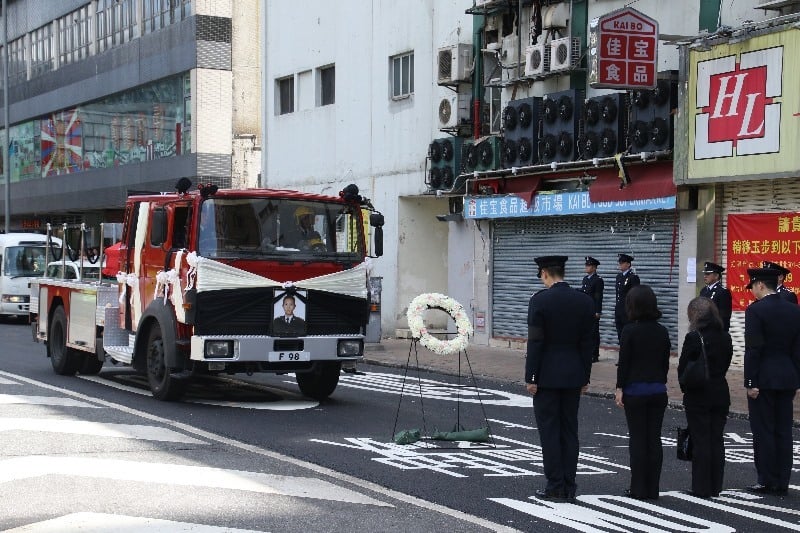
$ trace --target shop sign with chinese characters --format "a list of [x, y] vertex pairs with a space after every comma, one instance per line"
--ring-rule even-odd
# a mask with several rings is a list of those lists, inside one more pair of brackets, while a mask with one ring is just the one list
[[793, 282], [793, 276], [800, 268], [800, 212], [786, 212], [738, 215], [728, 215], [727, 252], [727, 283], [732, 295], [732, 307], [734, 311], [742, 311], [756, 299], [746, 287], [749, 280], [746, 269], [761, 267], [762, 261], [767, 260], [781, 264], [792, 271], [787, 277], [785, 284], [789, 289], [797, 292]]
[[591, 87], [625, 89], [652, 88], [656, 86], [658, 35], [658, 23], [635, 9], [625, 8], [607, 14], [591, 21], [590, 25], [589, 60], [589, 83]]
[[800, 93], [795, 89], [800, 83], [800, 69], [790, 67], [800, 51], [800, 32], [793, 29], [754, 37], [742, 42], [719, 44], [710, 49], [689, 48], [688, 83], [689, 135], [688, 182], [707, 182], [730, 181], [730, 177], [754, 179], [771, 179], [797, 176], [800, 165], [800, 150], [796, 149], [798, 141], [798, 108]]

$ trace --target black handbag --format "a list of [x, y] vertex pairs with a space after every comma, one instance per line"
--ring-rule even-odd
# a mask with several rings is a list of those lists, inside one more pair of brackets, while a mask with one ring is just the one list
[[677, 459], [691, 462], [693, 453], [693, 447], [689, 429], [678, 427], [677, 430]]
[[701, 352], [697, 359], [689, 360], [684, 368], [682, 373], [678, 376], [679, 383], [683, 389], [694, 389], [701, 388], [706, 384], [709, 379], [709, 372], [705, 346], [703, 337], [698, 330], [697, 333], [700, 339]]

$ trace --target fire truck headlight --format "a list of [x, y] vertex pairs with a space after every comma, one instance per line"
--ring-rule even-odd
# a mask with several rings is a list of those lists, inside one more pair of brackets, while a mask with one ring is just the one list
[[29, 299], [29, 296], [19, 295], [2, 295], [2, 303], [27, 303]]
[[230, 358], [234, 356], [234, 344], [232, 340], [207, 340], [205, 343], [205, 358]]
[[354, 357], [363, 355], [363, 341], [359, 339], [338, 340], [337, 355], [339, 357]]

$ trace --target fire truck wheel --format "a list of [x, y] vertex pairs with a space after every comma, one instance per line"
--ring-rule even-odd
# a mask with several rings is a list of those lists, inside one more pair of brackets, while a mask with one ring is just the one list
[[341, 368], [340, 362], [327, 362], [321, 363], [311, 372], [296, 373], [296, 379], [301, 392], [306, 396], [322, 401], [331, 395], [338, 384]]
[[83, 375], [95, 375], [99, 373], [103, 367], [104, 361], [99, 360], [96, 355], [92, 354], [87, 354], [85, 357], [78, 370], [79, 373]]
[[147, 377], [152, 394], [156, 399], [166, 401], [173, 401], [179, 399], [182, 395], [184, 391], [183, 382], [175, 379], [171, 376], [170, 369], [166, 367], [165, 358], [164, 341], [159, 323], [153, 323], [150, 328], [146, 349]]
[[55, 372], [60, 375], [75, 375], [81, 362], [81, 354], [75, 350], [66, 346], [67, 332], [67, 319], [63, 306], [57, 306], [54, 311], [50, 323], [48, 335], [47, 350], [47, 354], [50, 358], [52, 366]]

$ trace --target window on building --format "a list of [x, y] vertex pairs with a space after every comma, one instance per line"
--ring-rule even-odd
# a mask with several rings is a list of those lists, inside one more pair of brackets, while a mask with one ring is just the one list
[[330, 105], [335, 103], [335, 65], [319, 68], [319, 105], [322, 106]]
[[161, 29], [178, 22], [182, 19], [188, 17], [191, 11], [191, 0], [143, 0], [143, 33], [150, 33]]
[[16, 84], [21, 83], [27, 80], [27, 72], [26, 53], [25, 38], [24, 36], [9, 42], [9, 64], [8, 71], [10, 84]]
[[414, 54], [412, 52], [390, 57], [390, 73], [391, 97], [395, 99], [405, 98], [414, 93]]
[[291, 113], [294, 111], [294, 76], [283, 78], [277, 80], [277, 95], [276, 110], [279, 115]]
[[36, 76], [52, 70], [53, 66], [52, 59], [53, 59], [52, 52], [53, 47], [51, 25], [49, 24], [36, 29], [31, 34], [31, 75]]
[[62, 17], [57, 21], [59, 45], [59, 59], [60, 63], [65, 64], [87, 58], [89, 55], [90, 33], [89, 27], [89, 4]]
[[96, 29], [98, 51], [102, 52], [120, 44], [131, 41], [134, 37], [136, 24], [135, 8], [135, 0], [97, 0]]

